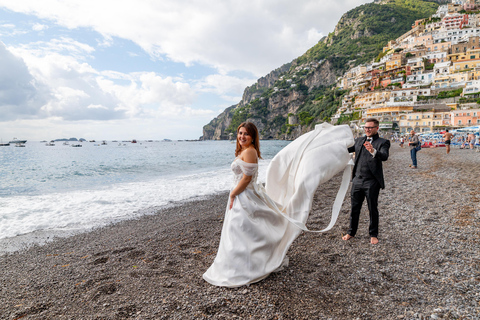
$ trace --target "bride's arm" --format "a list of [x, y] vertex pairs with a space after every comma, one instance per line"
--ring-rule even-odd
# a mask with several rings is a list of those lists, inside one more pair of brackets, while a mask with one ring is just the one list
[[[230, 200], [229, 209], [231, 209], [232, 208], [235, 197], [244, 191], [252, 180], [252, 176], [249, 176], [245, 174], [244, 173], [242, 178], [234, 189], [231, 191], [230, 196]], [[248, 149], [243, 152], [243, 161], [249, 163], [257, 163], [256, 149]]]

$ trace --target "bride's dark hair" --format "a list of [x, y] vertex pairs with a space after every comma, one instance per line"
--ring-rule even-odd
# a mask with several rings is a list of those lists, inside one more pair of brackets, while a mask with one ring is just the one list
[[238, 127], [236, 133], [237, 131], [236, 147], [235, 156], [237, 156], [241, 153], [242, 149], [242, 148], [238, 140], [238, 133], [240, 129], [240, 128], [244, 127], [249, 135], [252, 137], [252, 143], [254, 147], [257, 152], [258, 157], [262, 159], [261, 156], [260, 147], [259, 136], [257, 128], [253, 123], [249, 122], [242, 122]]

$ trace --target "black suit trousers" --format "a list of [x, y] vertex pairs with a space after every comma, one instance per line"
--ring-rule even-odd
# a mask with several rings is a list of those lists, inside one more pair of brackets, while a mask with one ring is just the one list
[[359, 217], [363, 202], [366, 198], [370, 215], [369, 234], [372, 237], [378, 237], [378, 231], [379, 218], [378, 207], [378, 197], [381, 188], [379, 182], [375, 179], [362, 179], [355, 177], [352, 182], [351, 193], [351, 205], [350, 226], [348, 231], [348, 235], [355, 236], [359, 222]]

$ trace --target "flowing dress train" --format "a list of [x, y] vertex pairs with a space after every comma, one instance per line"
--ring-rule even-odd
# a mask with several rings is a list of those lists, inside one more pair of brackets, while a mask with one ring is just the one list
[[329, 230], [334, 225], [349, 183], [351, 158], [347, 150], [353, 143], [353, 136], [348, 126], [334, 126], [324, 124], [316, 126], [315, 130], [301, 136], [279, 152], [272, 160], [267, 170], [266, 188], [257, 182], [258, 164], [245, 162], [240, 159], [235, 159], [231, 166], [234, 176], [235, 186], [244, 175], [252, 176], [252, 180], [244, 191], [235, 198], [232, 209], [227, 207], [219, 246], [215, 260], [203, 276], [206, 281], [216, 286], [237, 287], [257, 282], [267, 277], [270, 273], [280, 270], [288, 264], [287, 250], [302, 230], [308, 230], [305, 225], [311, 208], [314, 194], [320, 184], [330, 179], [336, 174], [344, 170], [342, 185], [336, 199], [330, 223], [322, 232]]

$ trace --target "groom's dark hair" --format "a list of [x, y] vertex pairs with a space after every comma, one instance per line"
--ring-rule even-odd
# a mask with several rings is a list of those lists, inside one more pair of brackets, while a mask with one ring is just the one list
[[378, 127], [379, 125], [379, 121], [375, 118], [367, 118], [365, 122], [365, 123], [369, 122], [373, 122], [375, 125], [376, 126]]

